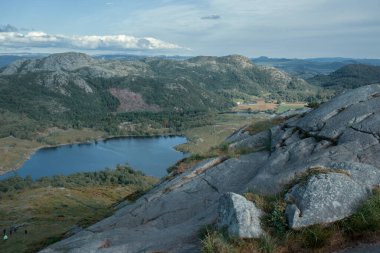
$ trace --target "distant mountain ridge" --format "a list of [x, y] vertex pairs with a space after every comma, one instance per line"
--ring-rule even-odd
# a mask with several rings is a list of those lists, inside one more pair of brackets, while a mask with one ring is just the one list
[[67, 128], [79, 128], [86, 127], [96, 129], [117, 135], [130, 134], [142, 134], [161, 129], [166, 132], [173, 133], [185, 128], [203, 125], [211, 121], [210, 115], [229, 109], [235, 105], [236, 99], [250, 99], [254, 96], [285, 101], [306, 101], [320, 95], [322, 88], [311, 85], [299, 78], [293, 77], [284, 72], [271, 67], [254, 65], [248, 58], [236, 55], [221, 57], [211, 57], [203, 56], [182, 60], [163, 59], [159, 57], [151, 57], [134, 60], [108, 60], [93, 58], [85, 54], [72, 53], [55, 54], [39, 59], [18, 60], [0, 70], [0, 119], [2, 123], [0, 129], [0, 137], [13, 136], [24, 138], [34, 138], [35, 134], [50, 127]]
[[[16, 61], [9, 65], [0, 72], [1, 108], [16, 112], [22, 107], [21, 111], [32, 115], [39, 111], [43, 112], [41, 116], [48, 115], [53, 116], [58, 113], [72, 113], [76, 114], [97, 113], [107, 113], [122, 110], [123, 99], [134, 97], [139, 105], [135, 108], [130, 103], [128, 111], [142, 111], [154, 108], [154, 111], [214, 110], [232, 106], [232, 98], [241, 94], [261, 96], [267, 96], [273, 99], [280, 98], [286, 100], [304, 100], [316, 94], [318, 89], [301, 79], [292, 77], [285, 73], [274, 68], [254, 65], [249, 58], [237, 55], [218, 57], [201, 56], [183, 60], [171, 60], [153, 57], [130, 61], [107, 60], [95, 59], [85, 54], [72, 53], [54, 54], [41, 59], [32, 59]], [[23, 94], [24, 98], [20, 99], [18, 94]]]
[[339, 90], [350, 89], [354, 89], [362, 86], [376, 83], [380, 83], [380, 66], [373, 66], [361, 64], [351, 64], [343, 67], [333, 72], [328, 75], [318, 75], [312, 78], [308, 79], [309, 83], [323, 87], [328, 88]]
[[326, 75], [331, 73], [335, 71], [344, 66], [352, 64], [363, 64], [376, 66], [380, 66], [380, 59], [364, 59], [344, 58], [340, 57], [324, 58], [315, 58], [297, 59], [277, 58], [259, 57], [257, 58], [253, 58], [252, 60], [255, 64], [268, 66], [272, 66], [280, 69], [290, 74], [298, 76], [305, 79], [311, 78], [317, 75], [321, 74]]

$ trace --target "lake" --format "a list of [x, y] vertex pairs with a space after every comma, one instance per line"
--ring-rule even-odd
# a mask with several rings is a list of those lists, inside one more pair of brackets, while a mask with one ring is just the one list
[[150, 176], [161, 177], [167, 174], [166, 169], [187, 155], [175, 150], [174, 147], [187, 141], [185, 137], [175, 136], [173, 137], [139, 137], [117, 138], [94, 142], [75, 144], [49, 148], [44, 148], [40, 149], [35, 153], [17, 171], [8, 173], [0, 176], [0, 179], [4, 179], [14, 175], [18, 175], [22, 177], [29, 175], [35, 180], [44, 176], [63, 175], [67, 175], [78, 172], [87, 172], [101, 170], [107, 168], [114, 168], [119, 164], [129, 164], [133, 169], [141, 171]]

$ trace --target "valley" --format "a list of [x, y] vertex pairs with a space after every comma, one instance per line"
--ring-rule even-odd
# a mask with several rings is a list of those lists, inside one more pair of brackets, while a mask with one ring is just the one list
[[[247, 190], [242, 188], [249, 178], [254, 178], [254, 170], [268, 158], [274, 150], [286, 149], [286, 142], [308, 137], [309, 133], [291, 140], [268, 139], [262, 133], [274, 132], [279, 124], [286, 130], [288, 119], [302, 117], [309, 109], [304, 106], [323, 107], [332, 96], [377, 81], [377, 68], [351, 64], [325, 76], [318, 75], [310, 79], [305, 80], [274, 68], [252, 64], [248, 58], [236, 55], [221, 57], [197, 57], [172, 60], [152, 57], [140, 57], [126, 61], [92, 58], [85, 54], [67, 53], [12, 63], [0, 70], [0, 173], [18, 168], [37, 150], [43, 147], [53, 147], [65, 144], [84, 143], [90, 145], [112, 137], [147, 137], [181, 135], [188, 139], [187, 143], [176, 146], [177, 150], [188, 153], [187, 157], [166, 166], [168, 170], [159, 183], [157, 179], [134, 171], [138, 166], [119, 165], [109, 170], [43, 177], [33, 181], [30, 177], [22, 178], [16, 177], [0, 181], [0, 227], [20, 226], [20, 232], [1, 245], [6, 252], [35, 252], [76, 233], [93, 235], [107, 230], [93, 230], [93, 224], [117, 213], [134, 206], [145, 209], [140, 196], [147, 192], [147, 206], [162, 199], [171, 205], [173, 200], [166, 200], [167, 196], [181, 194], [181, 187], [191, 187], [186, 194], [201, 194], [193, 200], [186, 197], [168, 209], [168, 213], [175, 211], [178, 203], [188, 210], [186, 202], [195, 201], [196, 209], [200, 204], [208, 210], [215, 210], [216, 197], [221, 188], [235, 190], [253, 200], [266, 198], [266, 194], [258, 196], [253, 187], [260, 187], [261, 181]], [[200, 241], [196, 236], [203, 226], [212, 224], [215, 214], [201, 214], [203, 221], [190, 229], [196, 242], [190, 246], [207, 248], [206, 239], [212, 247], [235, 247], [244, 250], [257, 248], [257, 241], [245, 242], [244, 246], [236, 246], [212, 228]], [[155, 230], [154, 220], [148, 210], [135, 214]], [[109, 235], [94, 243], [96, 248], [108, 247]], [[272, 199], [263, 207], [268, 213], [274, 212]], [[358, 75], [351, 77], [352, 86], [345, 82], [347, 74], [354, 72]], [[220, 179], [226, 176], [225, 180], [235, 180], [229, 185], [222, 186]], [[304, 241], [304, 234], [295, 234], [293, 240]], [[188, 215], [184, 210], [175, 216], [180, 220]], [[161, 211], [149, 206], [157, 216], [160, 221]], [[212, 200], [202, 198], [207, 196], [197, 191], [209, 192]], [[165, 159], [145, 157], [158, 163]], [[282, 200], [275, 199], [282, 209], [285, 205]], [[335, 80], [336, 85], [325, 85], [331, 79]], [[278, 154], [278, 162], [284, 162], [282, 154]], [[23, 228], [28, 229], [28, 236], [22, 234]], [[165, 245], [172, 245], [166, 239], [161, 238]], [[302, 243], [298, 242], [294, 245], [303, 249]], [[271, 190], [276, 191], [280, 184], [276, 184]], [[226, 168], [236, 169], [236, 175]], [[296, 154], [288, 154], [292, 160]], [[278, 236], [271, 233], [274, 238], [281, 240]], [[209, 169], [214, 176], [208, 177]], [[160, 147], [155, 147], [156, 152], [161, 151]], [[368, 76], [370, 70], [371, 78], [362, 78]], [[193, 189], [192, 184], [200, 185]], [[279, 146], [273, 146], [277, 140]]]
[[74, 1], [6, 0], [0, 2], [0, 180], [0, 253], [380, 253], [380, 54], [379, 47], [380, 35], [379, 0], [354, 1], [298, 0], [176, 1], [172, 0], [98, 1], [78, 0]]

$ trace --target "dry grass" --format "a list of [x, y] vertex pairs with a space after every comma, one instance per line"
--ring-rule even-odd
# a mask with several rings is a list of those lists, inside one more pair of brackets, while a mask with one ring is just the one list
[[269, 110], [274, 111], [277, 107], [278, 106], [276, 103], [270, 102], [272, 103], [267, 103], [263, 100], [256, 100], [256, 103], [254, 104], [245, 104], [237, 105], [234, 109], [234, 111], [245, 111], [249, 110], [254, 111], [265, 111]]
[[29, 157], [33, 153], [35, 149], [42, 145], [35, 141], [23, 140], [12, 137], [0, 138], [0, 174], [1, 174], [10, 170], [15, 169], [23, 164]]
[[54, 145], [65, 144], [69, 143], [82, 142], [98, 139], [105, 137], [105, 133], [100, 131], [95, 130], [86, 128], [80, 129], [65, 129], [67, 130], [56, 128], [49, 128], [44, 132], [39, 134], [37, 138], [40, 142], [50, 145]]
[[[16, 234], [12, 234], [7, 242], [0, 242], [1, 253], [26, 252], [34, 252], [50, 243], [55, 241], [61, 239], [63, 235], [75, 225], [78, 224], [85, 227], [111, 214], [113, 210], [112, 206], [116, 203], [137, 190], [137, 186], [102, 186], [71, 188], [52, 188], [52, 187], [32, 189], [0, 195], [0, 228], [7, 228], [19, 224], [26, 224]], [[24, 229], [28, 229], [28, 235], [24, 234]]]

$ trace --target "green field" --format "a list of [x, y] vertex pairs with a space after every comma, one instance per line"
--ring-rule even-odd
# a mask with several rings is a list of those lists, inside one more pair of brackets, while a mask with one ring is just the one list
[[249, 114], [245, 115], [231, 114], [219, 114], [216, 118], [214, 124], [195, 128], [184, 131], [184, 135], [188, 138], [188, 143], [182, 145], [176, 146], [179, 151], [189, 152], [193, 154], [206, 155], [211, 148], [219, 146], [223, 141], [227, 137], [235, 131], [245, 125], [249, 125], [256, 121], [258, 121], [266, 118], [267, 116], [259, 114]]
[[303, 108], [305, 107], [305, 104], [303, 103], [282, 103], [279, 105], [278, 106], [276, 110], [276, 113], [282, 113], [289, 110], [293, 110]]

